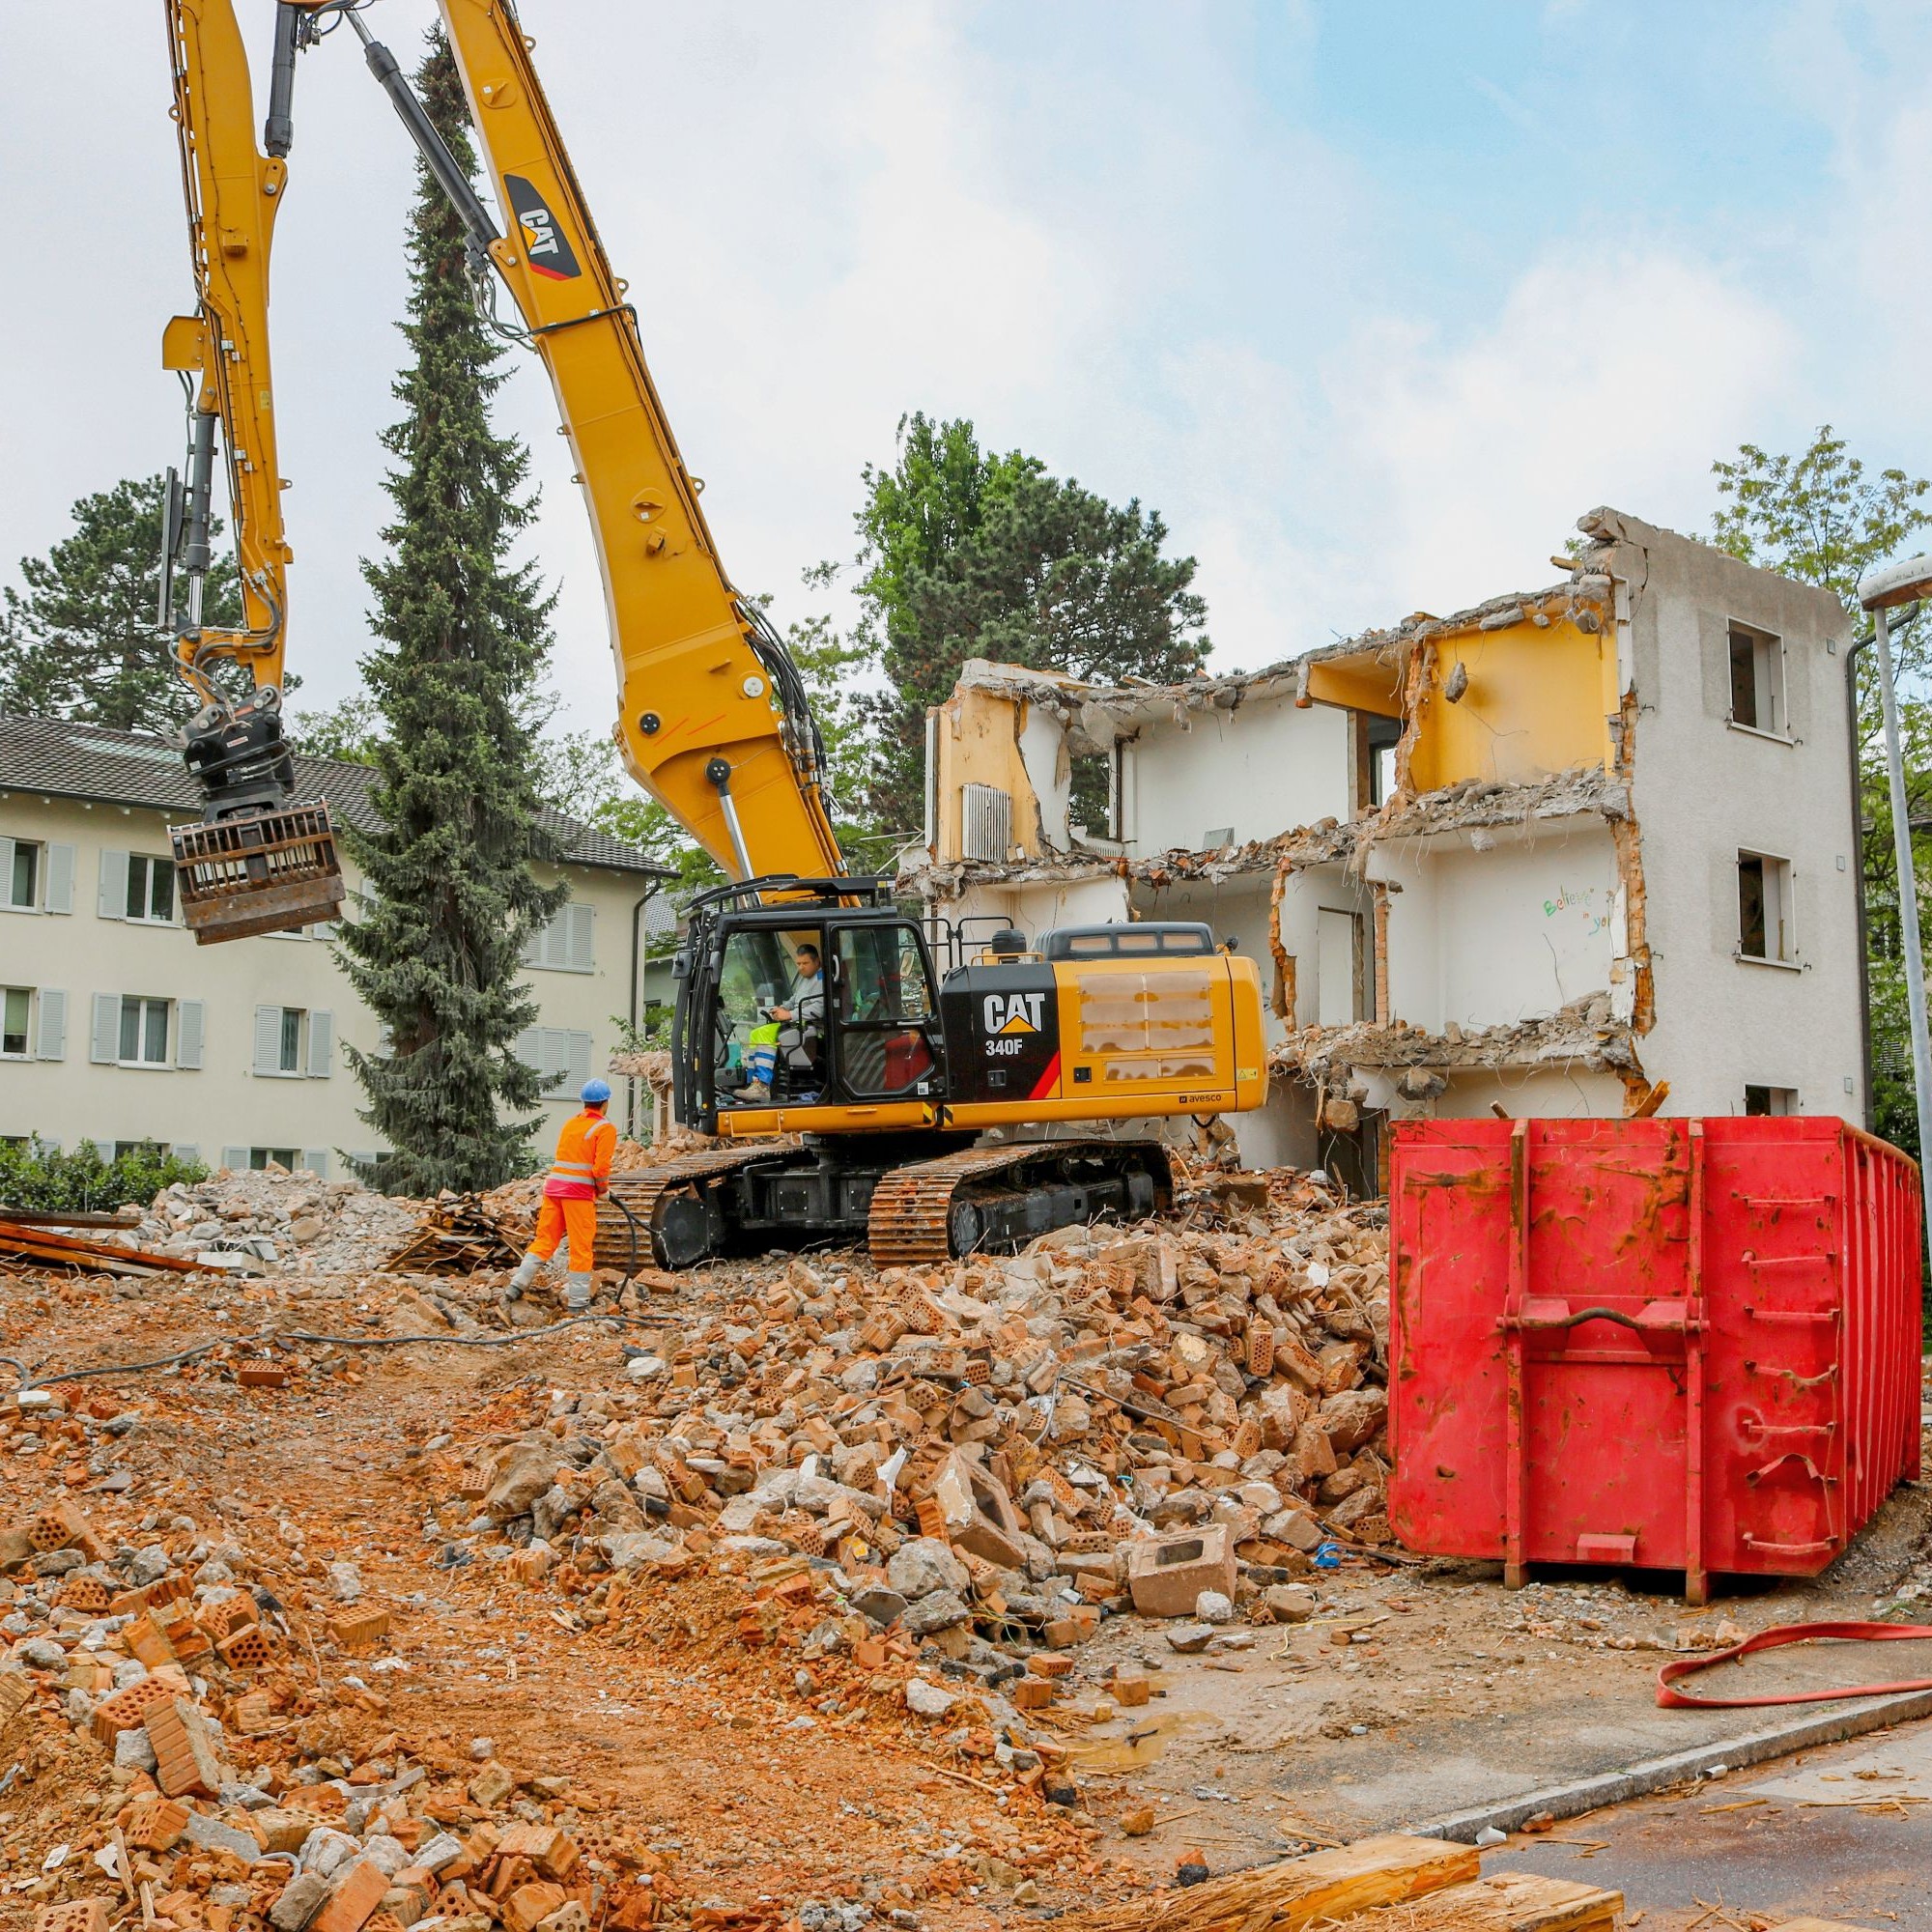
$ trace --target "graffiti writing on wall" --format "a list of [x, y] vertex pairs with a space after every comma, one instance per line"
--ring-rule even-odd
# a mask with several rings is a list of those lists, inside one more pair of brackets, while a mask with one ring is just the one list
[[1583, 936], [1593, 936], [1607, 929], [1610, 916], [1605, 893], [1599, 887], [1564, 888], [1543, 901], [1545, 917], [1550, 920], [1573, 915], [1579, 923]]

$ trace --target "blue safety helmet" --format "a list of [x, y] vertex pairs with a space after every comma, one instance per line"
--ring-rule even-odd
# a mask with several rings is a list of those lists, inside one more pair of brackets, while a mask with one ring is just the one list
[[611, 1096], [611, 1089], [608, 1082], [600, 1078], [593, 1078], [584, 1085], [581, 1092], [581, 1100], [587, 1105], [600, 1105], [608, 1103]]

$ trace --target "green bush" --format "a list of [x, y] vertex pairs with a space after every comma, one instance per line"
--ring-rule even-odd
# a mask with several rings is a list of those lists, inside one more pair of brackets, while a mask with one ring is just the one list
[[158, 1192], [178, 1181], [193, 1184], [207, 1179], [208, 1169], [197, 1161], [184, 1161], [165, 1151], [151, 1149], [128, 1151], [111, 1160], [104, 1159], [93, 1141], [83, 1140], [69, 1153], [34, 1138], [22, 1146], [0, 1145], [0, 1213], [8, 1208], [44, 1211], [111, 1211], [128, 1203], [146, 1208]]

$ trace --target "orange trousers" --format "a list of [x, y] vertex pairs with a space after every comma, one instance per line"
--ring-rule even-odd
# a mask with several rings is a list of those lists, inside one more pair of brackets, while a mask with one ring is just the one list
[[547, 1262], [554, 1253], [567, 1233], [570, 1272], [578, 1273], [592, 1270], [596, 1222], [596, 1203], [594, 1199], [554, 1199], [547, 1196], [541, 1200], [535, 1237], [528, 1252]]

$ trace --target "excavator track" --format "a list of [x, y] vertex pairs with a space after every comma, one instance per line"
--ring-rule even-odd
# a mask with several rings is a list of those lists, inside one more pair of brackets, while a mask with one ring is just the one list
[[669, 1265], [656, 1246], [657, 1221], [664, 1204], [690, 1183], [711, 1179], [799, 1145], [790, 1138], [698, 1151], [636, 1173], [612, 1175], [608, 1195], [598, 1201], [595, 1250], [595, 1265], [624, 1270]]
[[[884, 1177], [872, 1194], [868, 1221], [868, 1247], [873, 1260], [884, 1266], [937, 1263], [980, 1245], [960, 1224], [959, 1209], [972, 1208], [976, 1194], [1011, 1200], [1059, 1183], [1080, 1166], [1111, 1169], [1117, 1176], [1133, 1168], [1144, 1169], [1152, 1185], [1152, 1209], [1172, 1205], [1172, 1172], [1166, 1150], [1158, 1142], [1060, 1141], [973, 1149], [896, 1168]], [[1046, 1222], [1047, 1227], [1070, 1224], [1065, 1218]]]

